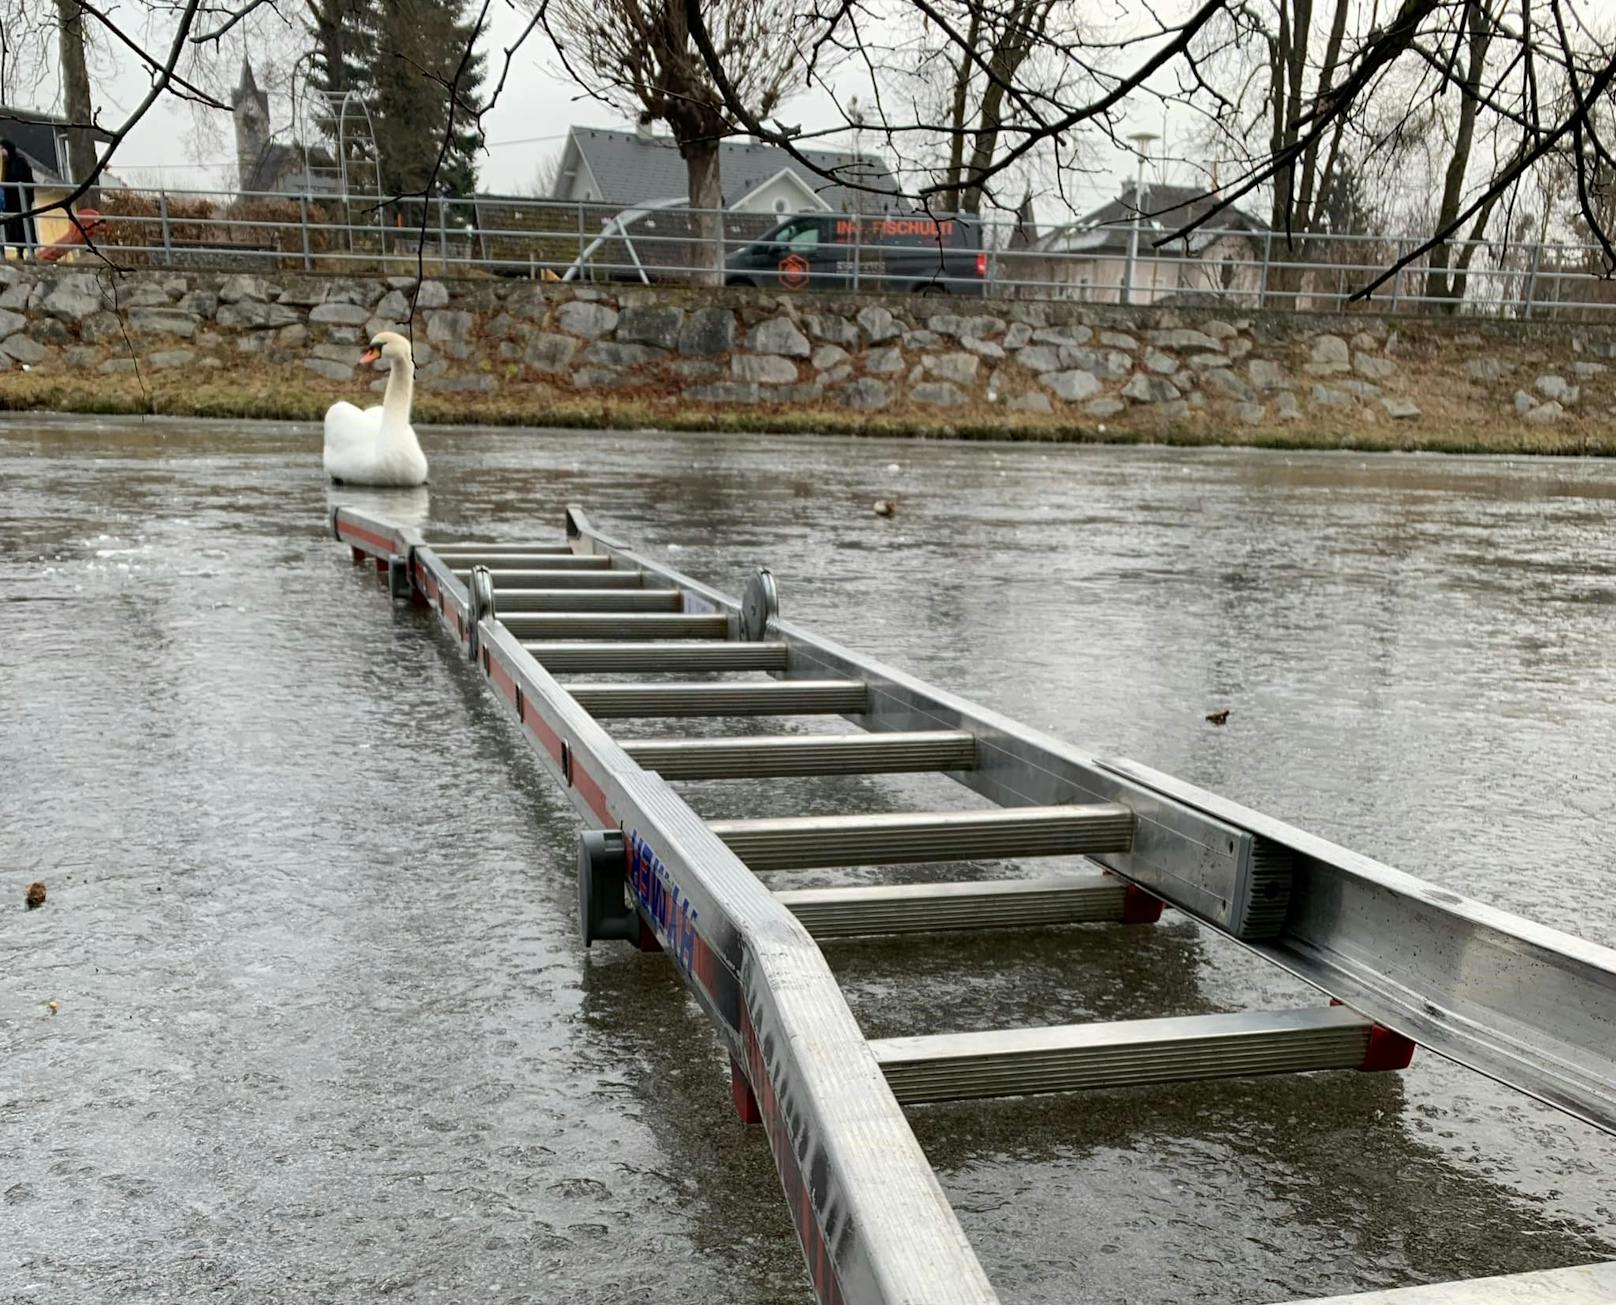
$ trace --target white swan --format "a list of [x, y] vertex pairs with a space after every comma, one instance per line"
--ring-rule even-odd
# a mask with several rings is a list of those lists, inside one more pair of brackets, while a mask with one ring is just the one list
[[378, 486], [417, 486], [427, 482], [428, 465], [410, 422], [414, 367], [409, 341], [395, 332], [379, 332], [359, 359], [363, 366], [385, 357], [391, 367], [382, 405], [362, 410], [342, 400], [329, 407], [324, 420], [324, 469], [331, 479], [343, 483]]

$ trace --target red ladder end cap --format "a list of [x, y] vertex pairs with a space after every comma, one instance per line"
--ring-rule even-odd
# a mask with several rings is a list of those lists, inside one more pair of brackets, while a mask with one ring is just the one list
[[1165, 905], [1162, 900], [1149, 894], [1136, 885], [1130, 884], [1126, 888], [1123, 906], [1122, 922], [1130, 924], [1147, 924], [1159, 922]]
[[1416, 1044], [1411, 1040], [1383, 1026], [1377, 1024], [1371, 1028], [1368, 1045], [1363, 1063], [1358, 1067], [1365, 1072], [1396, 1071], [1408, 1068], [1412, 1060]]

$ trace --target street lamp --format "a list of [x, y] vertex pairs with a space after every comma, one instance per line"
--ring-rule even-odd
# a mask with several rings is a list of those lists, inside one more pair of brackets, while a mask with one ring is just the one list
[[1122, 301], [1126, 304], [1134, 303], [1134, 289], [1141, 220], [1145, 205], [1144, 172], [1148, 147], [1158, 139], [1157, 134], [1147, 131], [1140, 131], [1127, 138], [1135, 147], [1138, 159], [1134, 197], [1134, 216], [1130, 234]]

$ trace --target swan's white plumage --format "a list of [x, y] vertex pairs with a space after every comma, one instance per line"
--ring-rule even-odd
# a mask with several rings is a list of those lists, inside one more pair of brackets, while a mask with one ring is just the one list
[[429, 467], [409, 420], [413, 388], [413, 362], [408, 341], [394, 332], [382, 332], [371, 343], [371, 349], [389, 362], [390, 372], [383, 404], [362, 410], [341, 400], [327, 410], [324, 423], [324, 468], [329, 477], [346, 483], [377, 486], [414, 486], [426, 483]]

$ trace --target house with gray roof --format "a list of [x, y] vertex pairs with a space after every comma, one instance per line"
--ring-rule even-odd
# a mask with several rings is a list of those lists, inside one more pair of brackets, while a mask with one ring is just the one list
[[[568, 135], [547, 205], [511, 196], [475, 195], [475, 238], [481, 257], [516, 274], [533, 274], [538, 267], [561, 273], [597, 234], [608, 233], [592, 250], [588, 275], [611, 280], [681, 280], [693, 264], [698, 236], [695, 216], [688, 207], [688, 169], [674, 139], [650, 131], [573, 127]], [[878, 155], [820, 150], [801, 151], [815, 166], [809, 167], [777, 147], [742, 139], [719, 143], [719, 172], [725, 213], [722, 222], [725, 245], [731, 251], [764, 234], [785, 215], [809, 212], [909, 212], [896, 180]]]
[[[1232, 303], [1255, 301], [1261, 276], [1260, 262], [1267, 225], [1232, 204], [1213, 213], [1220, 201], [1216, 194], [1199, 188], [1153, 184], [1136, 194], [1134, 180], [1124, 183], [1119, 195], [1073, 222], [1055, 228], [1040, 236], [1025, 259], [1041, 257], [1037, 278], [1063, 287], [1068, 297], [1089, 302], [1150, 304], [1176, 298], [1208, 296]], [[1138, 242], [1130, 297], [1123, 293], [1129, 269], [1128, 253], [1137, 223]], [[1205, 218], [1207, 224], [1178, 238], [1166, 240], [1173, 232]]]
[[[743, 138], [719, 144], [719, 171], [725, 209], [772, 217], [794, 212], [908, 212], [895, 179], [879, 156], [812, 149], [800, 151], [815, 166], [811, 169], [779, 147]], [[688, 193], [687, 167], [674, 139], [647, 131], [574, 127], [569, 132], [551, 198], [619, 209], [658, 200], [683, 199]]]

